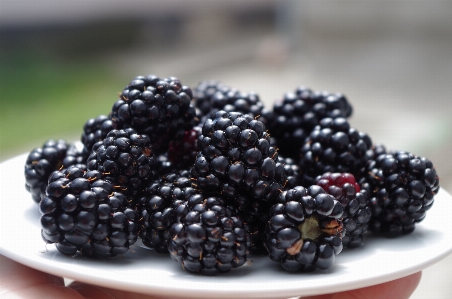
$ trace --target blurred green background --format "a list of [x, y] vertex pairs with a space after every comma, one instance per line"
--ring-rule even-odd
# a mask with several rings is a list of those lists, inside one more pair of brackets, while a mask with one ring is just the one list
[[[303, 85], [319, 90], [339, 91], [345, 93], [354, 107], [354, 114], [350, 121], [353, 126], [369, 134], [375, 143], [383, 143], [390, 149], [406, 150], [430, 158], [437, 168], [443, 188], [452, 192], [452, 96], [452, 1], [377, 1], [331, 0], [318, 1], [284, 0], [211, 1], [204, 0], [130, 1], [108, 0], [86, 1], [30, 0], [0, 0], [0, 161], [31, 150], [51, 138], [61, 138], [71, 141], [79, 140], [84, 123], [89, 119], [109, 112], [119, 93], [136, 75], [156, 74], [161, 77], [176, 76], [186, 85], [194, 87], [203, 79], [216, 79], [245, 92], [256, 91], [268, 107], [285, 93]], [[452, 258], [426, 270], [420, 286], [412, 298], [449, 298], [452, 289], [450, 283]]]

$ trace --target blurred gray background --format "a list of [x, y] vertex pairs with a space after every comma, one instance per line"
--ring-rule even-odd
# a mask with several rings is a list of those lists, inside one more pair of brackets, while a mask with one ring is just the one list
[[[0, 161], [30, 150], [50, 138], [61, 138], [72, 141], [78, 140], [85, 121], [100, 114], [108, 114], [120, 91], [133, 77], [152, 73], [162, 77], [176, 76], [186, 85], [194, 87], [202, 80], [215, 79], [243, 91], [256, 91], [268, 107], [285, 93], [303, 85], [319, 90], [340, 91], [346, 95], [355, 108], [350, 124], [370, 135], [375, 143], [384, 143], [388, 149], [406, 150], [429, 158], [436, 166], [444, 190], [452, 191], [452, 62], [452, 1], [349, 1], [339, 0], [319, 1], [275, 0], [245, 1], [170, 0], [162, 1], [128, 0], [67, 1], [49, 0], [0, 0]], [[451, 292], [452, 258], [450, 257], [426, 270], [420, 286], [412, 298], [449, 298]]]

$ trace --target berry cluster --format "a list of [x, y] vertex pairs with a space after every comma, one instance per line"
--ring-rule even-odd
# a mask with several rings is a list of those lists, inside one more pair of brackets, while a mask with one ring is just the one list
[[192, 90], [174, 77], [162, 78], [151, 75], [136, 77], [125, 87], [109, 113], [87, 120], [81, 136], [81, 149], [62, 140], [51, 140], [30, 152], [25, 163], [25, 184], [41, 213], [41, 235], [46, 243], [53, 243], [59, 251], [67, 255], [82, 254], [87, 256], [108, 257], [125, 254], [137, 240], [152, 251], [167, 255], [179, 263], [185, 271], [210, 275], [246, 265], [250, 255], [264, 253], [288, 271], [303, 271], [324, 270], [332, 267], [339, 252], [364, 245], [365, 234], [373, 233], [394, 237], [412, 232], [432, 206], [439, 189], [439, 179], [431, 160], [403, 151], [387, 152], [383, 145], [374, 145], [369, 135], [352, 127], [348, 120], [353, 110], [346, 97], [339, 93], [320, 92], [301, 87], [283, 97], [271, 110], [266, 109], [255, 92], [244, 93], [216, 81], [204, 81]]

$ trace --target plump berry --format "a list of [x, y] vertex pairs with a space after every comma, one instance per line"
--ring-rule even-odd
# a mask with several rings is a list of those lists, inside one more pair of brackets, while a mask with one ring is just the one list
[[30, 192], [34, 201], [38, 203], [45, 197], [45, 190], [48, 184], [48, 179], [52, 172], [61, 168], [62, 166], [66, 168], [73, 165], [76, 165], [87, 168], [81, 165], [84, 163], [81, 152], [73, 145], [68, 144], [65, 140], [49, 140], [43, 144], [42, 148], [34, 148], [29, 154], [25, 163], [24, 173], [26, 184], [25, 183], [26, 190]]
[[308, 186], [315, 183], [315, 178], [323, 173], [330, 172], [349, 173], [359, 178], [363, 175], [366, 164], [369, 159], [368, 154], [368, 150], [372, 148], [372, 141], [368, 135], [351, 127], [345, 118], [325, 118], [321, 120], [319, 125], [314, 128], [301, 149], [299, 164], [301, 174], [302, 186]]
[[336, 200], [342, 204], [344, 211], [342, 217], [345, 233], [342, 239], [343, 246], [351, 248], [360, 247], [363, 243], [363, 238], [368, 229], [368, 227], [372, 214], [372, 210], [370, 204], [369, 192], [366, 190], [361, 190], [353, 175], [346, 173], [326, 173], [317, 177], [316, 180], [317, 185], [321, 186], [327, 193], [333, 195]]
[[138, 134], [144, 134], [148, 135], [155, 152], [158, 154], [165, 152], [168, 148], [170, 141], [182, 139], [185, 131], [189, 130], [195, 125], [195, 108], [191, 105], [192, 95], [192, 90], [188, 87], [183, 85], [176, 77], [160, 78], [154, 75], [147, 76], [139, 76], [133, 79], [124, 89], [120, 95], [120, 97], [112, 107], [111, 117], [114, 129], [134, 128]]
[[279, 202], [270, 209], [270, 218], [266, 226], [265, 235], [265, 243], [270, 259], [281, 264], [284, 269], [291, 272], [300, 271], [311, 271], [315, 269], [328, 269], [333, 265], [336, 255], [342, 251], [343, 224], [341, 218], [343, 211], [342, 205], [331, 195], [326, 192], [318, 185], [313, 185], [306, 189], [300, 186], [285, 191], [281, 194]]
[[111, 130], [113, 130], [113, 125], [112, 121], [110, 117], [105, 115], [101, 115], [97, 117], [89, 119], [85, 124], [83, 128], [83, 133], [81, 137], [81, 141], [84, 146], [82, 152], [83, 156], [87, 159], [91, 153], [92, 148], [95, 143], [104, 139]]
[[170, 233], [170, 240], [168, 247], [172, 259], [180, 263], [184, 269], [190, 272], [211, 275], [221, 272], [227, 272], [234, 268], [240, 267], [245, 264], [247, 260], [249, 241], [249, 236], [244, 223], [234, 208], [226, 205], [223, 200], [217, 197], [206, 197], [200, 194], [193, 194], [187, 201], [179, 200], [173, 202], [176, 217], [176, 221], [171, 228]]
[[88, 159], [87, 164], [89, 170], [97, 170], [102, 174], [102, 178], [121, 188], [122, 192], [124, 192], [128, 195], [134, 195], [139, 194], [147, 183], [156, 177], [156, 171], [157, 163], [154, 151], [148, 136], [144, 134], [137, 134], [135, 130], [130, 128], [122, 130], [113, 130], [108, 133], [106, 138], [102, 141], [97, 142], [94, 146], [91, 154]]
[[108, 257], [126, 253], [131, 245], [136, 241], [138, 234], [137, 213], [129, 207], [128, 199], [121, 192], [116, 192], [114, 186], [107, 181], [101, 179], [101, 174], [97, 171], [86, 171], [74, 166], [54, 172], [49, 179], [49, 184], [46, 190], [46, 196], [40, 203], [39, 207], [41, 214], [41, 235], [46, 243], [55, 243], [57, 249], [64, 254], [73, 255], [79, 252], [88, 256]]
[[295, 91], [286, 93], [281, 101], [275, 103], [273, 107], [273, 118], [267, 125], [272, 136], [278, 140], [279, 148], [281, 154], [287, 157], [294, 158], [298, 157], [298, 149], [303, 145], [304, 141], [309, 135], [315, 126], [319, 125], [321, 119], [326, 117], [335, 118], [339, 117], [348, 118], [352, 113], [352, 107], [345, 96], [339, 93], [334, 93], [314, 91], [305, 87], [298, 87]]
[[434, 197], [439, 190], [439, 179], [435, 169], [431, 161], [424, 157], [417, 156], [411, 153], [403, 151], [398, 151], [379, 155], [375, 160], [371, 160], [367, 166], [368, 174], [363, 181], [364, 185], [372, 191], [371, 202], [373, 212], [370, 227], [373, 231], [378, 232], [390, 237], [394, 237], [414, 231], [416, 224], [424, 219], [428, 210], [432, 207], [434, 201]]
[[140, 237], [144, 245], [153, 250], [160, 253], [167, 253], [168, 242], [171, 241], [169, 230], [176, 220], [175, 212], [173, 209], [173, 203], [176, 201], [187, 201], [191, 195], [197, 193], [191, 186], [189, 171], [180, 171], [175, 173], [169, 173], [164, 175], [159, 179], [152, 182], [147, 186], [139, 198], [137, 209], [140, 215]]
[[[194, 165], [192, 174], [195, 187], [205, 195], [214, 196], [220, 196], [238, 208], [245, 222], [250, 226], [263, 227], [268, 219], [268, 209], [276, 200], [281, 192], [286, 181], [283, 164], [278, 163], [278, 155], [276, 149], [270, 146], [269, 139], [264, 124], [248, 115], [231, 112], [219, 111], [205, 122], [202, 130], [202, 134], [198, 140], [199, 151]], [[261, 241], [254, 240], [256, 245]], [[253, 236], [259, 237], [259, 234]]]

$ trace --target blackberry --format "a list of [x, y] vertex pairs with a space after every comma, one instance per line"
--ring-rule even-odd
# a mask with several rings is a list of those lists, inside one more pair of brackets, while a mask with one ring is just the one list
[[202, 134], [198, 139], [199, 151], [193, 169], [193, 177], [196, 181], [198, 189], [207, 194], [221, 195], [228, 199], [234, 199], [241, 195], [245, 195], [249, 198], [265, 201], [274, 201], [278, 196], [285, 181], [284, 168], [276, 165], [278, 157], [276, 150], [269, 143], [269, 136], [266, 132], [264, 124], [248, 115], [232, 112], [219, 111], [206, 121], [202, 130]]
[[194, 164], [198, 150], [198, 138], [201, 134], [202, 127], [195, 126], [193, 129], [185, 132], [182, 141], [171, 141], [169, 145], [168, 153], [168, 160], [172, 163], [175, 168], [182, 169], [186, 169], [190, 167]]
[[144, 187], [148, 182], [156, 177], [156, 172], [157, 162], [152, 145], [148, 136], [144, 134], [139, 134], [132, 128], [121, 130], [113, 130], [108, 133], [106, 138], [102, 141], [97, 142], [93, 147], [92, 152], [87, 161], [87, 166], [89, 170], [97, 170], [102, 173], [103, 179], [110, 182], [119, 188], [128, 195], [134, 196], [140, 193]]
[[36, 148], [31, 151], [27, 157], [25, 164], [24, 174], [26, 183], [25, 186], [27, 191], [31, 193], [32, 197], [35, 202], [39, 203], [45, 195], [45, 190], [48, 183], [48, 179], [52, 172], [61, 168], [62, 167], [68, 167], [72, 165], [83, 164], [84, 161], [80, 152], [74, 145], [71, 145], [61, 139], [59, 140], [49, 140], [43, 144], [42, 148]]
[[41, 215], [41, 235], [46, 243], [55, 243], [57, 249], [63, 254], [72, 255], [78, 252], [88, 256], [95, 256], [108, 257], [126, 253], [131, 245], [136, 241], [138, 233], [137, 214], [134, 210], [128, 207], [128, 199], [122, 193], [116, 192], [114, 186], [107, 181], [101, 179], [102, 174], [97, 171], [87, 171], [74, 166], [54, 172], [49, 179], [49, 184], [46, 190], [46, 195], [39, 204]]
[[330, 268], [335, 260], [335, 256], [341, 252], [343, 247], [341, 239], [343, 235], [343, 224], [340, 219], [343, 212], [343, 207], [332, 195], [328, 194], [318, 185], [313, 185], [308, 188], [298, 186], [283, 192], [280, 197], [280, 202], [273, 205], [270, 211], [270, 218], [265, 229], [265, 245], [271, 260], [280, 263], [285, 270], [293, 272], [301, 270], [306, 271], [311, 271], [317, 268], [324, 270]]
[[195, 117], [196, 113], [195, 109], [191, 104], [192, 96], [192, 92], [190, 88], [182, 85], [178, 78], [172, 77], [162, 79], [153, 75], [147, 76], [139, 76], [135, 78], [126, 86], [120, 95], [120, 97], [112, 107], [111, 117], [114, 129], [134, 128], [138, 134], [144, 134], [148, 135], [155, 152], [159, 154], [167, 151], [170, 140], [182, 140], [185, 131], [190, 130], [196, 122]]
[[351, 127], [345, 118], [337, 117], [339, 118], [325, 118], [321, 120], [319, 125], [315, 127], [306, 140], [300, 151], [300, 158], [299, 163], [302, 186], [308, 186], [314, 184], [316, 177], [324, 173], [329, 172], [349, 173], [359, 178], [363, 175], [368, 159], [368, 150], [372, 148], [372, 141], [368, 135]]
[[389, 237], [394, 237], [414, 231], [416, 224], [424, 219], [428, 210], [432, 207], [434, 201], [434, 197], [439, 190], [439, 179], [435, 169], [431, 161], [424, 157], [417, 156], [411, 153], [404, 151], [398, 151], [379, 155], [375, 160], [371, 160], [368, 165], [368, 174], [364, 182], [368, 184], [369, 188], [372, 192], [371, 203], [373, 211], [370, 227], [373, 231], [380, 233]]
[[168, 245], [168, 250], [172, 259], [180, 263], [184, 269], [190, 272], [212, 275], [218, 272], [227, 272], [234, 268], [239, 267], [246, 263], [248, 254], [249, 238], [245, 225], [233, 207], [227, 206], [221, 198], [215, 197], [206, 197], [200, 194], [192, 194], [188, 200], [184, 201], [178, 200], [173, 203], [175, 211], [176, 221], [172, 226], [170, 232], [170, 241]]
[[199, 111], [201, 123], [202, 124], [215, 113], [221, 110], [228, 112], [239, 112], [243, 114], [248, 114], [254, 117], [262, 116], [259, 120], [265, 123], [264, 115], [267, 119], [270, 112], [266, 110], [262, 102], [257, 94], [253, 92], [243, 93], [218, 81], [211, 80], [209, 81], [202, 81], [193, 91], [194, 96], [193, 101], [195, 106]]
[[112, 121], [110, 117], [105, 115], [101, 115], [97, 117], [89, 119], [85, 124], [83, 129], [83, 133], [81, 137], [81, 141], [84, 146], [82, 152], [83, 156], [87, 159], [91, 153], [92, 148], [95, 143], [104, 139], [111, 130], [113, 130], [113, 125]]
[[198, 193], [191, 187], [190, 176], [190, 172], [185, 170], [174, 173], [169, 173], [164, 175], [159, 179], [154, 181], [148, 185], [139, 199], [139, 205], [137, 209], [140, 214], [140, 237], [144, 245], [160, 253], [168, 253], [168, 243], [170, 239], [169, 231], [175, 220], [175, 214], [172, 207], [174, 201], [185, 201], [189, 199], [191, 195]]
[[305, 139], [316, 126], [319, 125], [321, 119], [326, 117], [335, 118], [339, 117], [348, 118], [352, 113], [352, 107], [345, 96], [340, 93], [318, 92], [305, 87], [299, 87], [293, 92], [289, 92], [284, 95], [282, 100], [274, 104], [272, 121], [267, 124], [270, 133], [278, 140], [280, 153], [287, 157], [294, 158], [298, 158], [298, 150], [303, 144]]
[[316, 178], [316, 184], [320, 186], [329, 194], [333, 195], [337, 201], [341, 203], [343, 207], [342, 221], [345, 229], [345, 234], [342, 239], [343, 246], [351, 248], [360, 247], [363, 243], [363, 238], [368, 229], [369, 224], [372, 214], [372, 210], [370, 204], [370, 199], [368, 191], [364, 190], [361, 190], [353, 175], [346, 173], [326, 173]]

